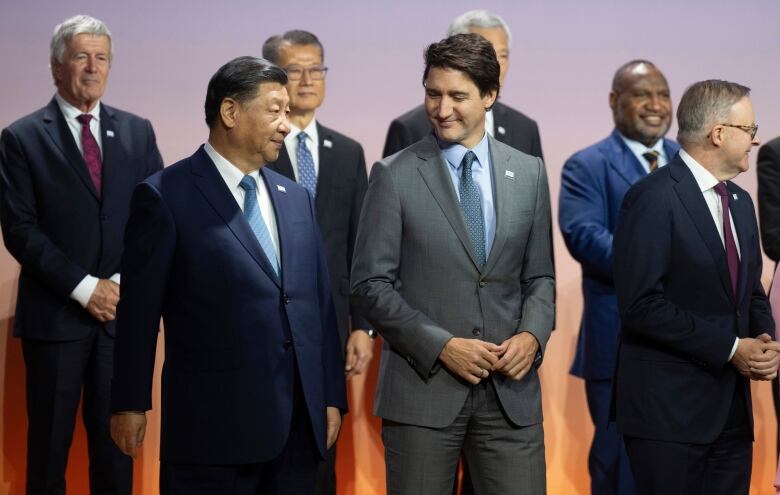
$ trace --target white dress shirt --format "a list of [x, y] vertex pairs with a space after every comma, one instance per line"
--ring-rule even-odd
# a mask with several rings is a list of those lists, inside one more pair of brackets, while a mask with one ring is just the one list
[[316, 121], [316, 119], [312, 119], [305, 129], [301, 130], [291, 123], [290, 125], [291, 131], [284, 139], [285, 145], [294, 172], [296, 183], [299, 177], [297, 159], [298, 136], [301, 132], [305, 132], [307, 136], [305, 144], [312, 156], [316, 176], [319, 176], [319, 157], [318, 144], [319, 142]]
[[637, 141], [628, 138], [618, 132], [621, 138], [632, 153], [648, 174], [650, 171], [650, 165], [647, 159], [643, 155], [648, 152], [655, 151], [658, 155], [657, 166], [659, 168], [668, 164], [669, 158], [666, 153], [663, 145], [664, 143], [663, 138], [659, 139], [652, 147], [648, 147]]
[[486, 112], [485, 117], [485, 130], [491, 137], [495, 137], [495, 126], [493, 113], [492, 109]]
[[[723, 212], [721, 200], [719, 195], [713, 188], [720, 182], [714, 176], [683, 149], [679, 151], [680, 157], [687, 166], [693, 175], [701, 191], [712, 217], [725, 250], [725, 242], [723, 226]], [[741, 258], [741, 254], [739, 242], [734, 224], [733, 215], [729, 214], [730, 226], [736, 247], [738, 256]], [[736, 339], [729, 357], [729, 361], [732, 359], [737, 349], [739, 338]]]
[[[204, 149], [215, 165], [219, 173], [242, 211], [244, 210], [244, 206], [245, 190], [239, 185], [245, 174], [238, 168], [217, 152], [209, 143], [205, 143]], [[272, 203], [264, 180], [260, 176], [259, 169], [249, 174], [257, 183], [256, 194], [261, 215], [270, 235], [277, 257], [281, 263], [277, 225]]]

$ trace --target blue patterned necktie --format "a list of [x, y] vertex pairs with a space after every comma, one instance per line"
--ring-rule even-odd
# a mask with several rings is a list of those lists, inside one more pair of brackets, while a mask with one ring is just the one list
[[308, 190], [316, 198], [317, 176], [315, 170], [313, 158], [311, 153], [306, 145], [307, 134], [302, 132], [297, 135], [298, 142], [296, 154], [297, 158], [298, 174], [298, 183]]
[[472, 165], [476, 157], [472, 151], [468, 151], [463, 158], [461, 162], [461, 174], [459, 186], [460, 200], [460, 205], [463, 212], [476, 258], [480, 267], [484, 266], [486, 259], [485, 234], [484, 220], [481, 202], [481, 197], [480, 192], [472, 176]]
[[244, 204], [244, 215], [260, 244], [277, 276], [279, 276], [280, 268], [278, 258], [268, 229], [263, 219], [259, 209], [256, 190], [257, 184], [254, 178], [246, 174], [240, 182], [239, 186], [245, 191]]

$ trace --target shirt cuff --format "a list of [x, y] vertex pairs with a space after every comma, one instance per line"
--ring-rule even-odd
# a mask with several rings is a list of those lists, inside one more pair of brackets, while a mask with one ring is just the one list
[[91, 275], [86, 275], [70, 294], [70, 297], [78, 302], [82, 307], [86, 308], [99, 280], [99, 279]]
[[120, 273], [115, 273], [108, 279], [119, 285], [121, 285], [121, 277]]
[[739, 338], [735, 338], [735, 341], [732, 348], [728, 361], [730, 362], [734, 356], [737, 350], [738, 346]]

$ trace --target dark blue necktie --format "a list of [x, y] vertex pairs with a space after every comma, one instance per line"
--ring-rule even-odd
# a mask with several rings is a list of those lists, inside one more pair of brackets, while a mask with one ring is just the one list
[[473, 179], [472, 174], [472, 165], [476, 157], [472, 151], [468, 151], [463, 158], [461, 162], [461, 174], [459, 187], [460, 199], [460, 205], [464, 215], [469, 234], [477, 261], [480, 267], [484, 266], [486, 259], [485, 234], [484, 220], [481, 202], [481, 197], [479, 189]]
[[264, 221], [260, 212], [256, 194], [257, 185], [255, 179], [249, 175], [245, 175], [240, 182], [239, 186], [245, 191], [244, 202], [244, 215], [258, 240], [277, 276], [280, 274], [280, 268], [278, 258], [268, 229]]

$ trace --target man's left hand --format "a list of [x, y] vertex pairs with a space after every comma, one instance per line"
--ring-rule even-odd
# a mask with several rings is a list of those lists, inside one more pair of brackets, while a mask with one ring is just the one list
[[329, 449], [334, 445], [337, 439], [342, 420], [340, 409], [333, 407], [326, 407], [327, 431], [327, 440], [326, 447]]
[[354, 329], [350, 334], [346, 347], [345, 367], [345, 371], [347, 378], [364, 373], [366, 370], [373, 356], [373, 340], [369, 335], [367, 331], [360, 329]]
[[534, 335], [528, 332], [522, 332], [512, 336], [500, 345], [501, 349], [500, 353], [501, 357], [494, 367], [494, 370], [502, 373], [514, 380], [520, 380], [529, 372], [534, 362], [535, 357], [539, 347], [538, 342]]

